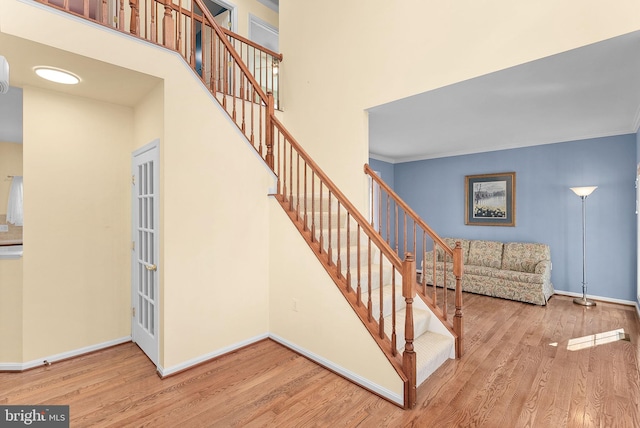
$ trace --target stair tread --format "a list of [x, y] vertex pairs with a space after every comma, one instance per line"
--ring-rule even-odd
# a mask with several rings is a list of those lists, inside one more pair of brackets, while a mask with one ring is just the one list
[[[429, 311], [414, 307], [413, 309], [414, 317], [414, 324], [424, 319], [429, 319], [431, 315]], [[404, 319], [406, 315], [406, 308], [401, 308], [396, 313], [396, 318], [400, 318]], [[386, 319], [384, 320], [391, 319], [391, 315], [390, 315], [384, 318]]]
[[416, 353], [417, 385], [422, 383], [447, 360], [451, 357], [455, 345], [455, 341], [452, 337], [433, 332], [434, 331], [428, 331], [414, 340], [414, 349]]

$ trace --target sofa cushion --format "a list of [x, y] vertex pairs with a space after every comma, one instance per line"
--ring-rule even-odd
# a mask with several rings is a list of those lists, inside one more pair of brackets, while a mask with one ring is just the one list
[[500, 242], [475, 240], [470, 242], [469, 246], [468, 265], [484, 266], [499, 269], [502, 265], [502, 256], [503, 244]]
[[[457, 240], [461, 243], [462, 252], [463, 256], [463, 264], [467, 263], [468, 254], [469, 250], [469, 245], [470, 241], [469, 240], [454, 238], [443, 238], [443, 242], [451, 248], [455, 248]], [[437, 253], [437, 261], [444, 261], [444, 251], [438, 246]], [[452, 261], [452, 257], [448, 257], [446, 261]]]
[[480, 265], [475, 265], [469, 264], [464, 266], [464, 271], [463, 278], [468, 275], [473, 275], [487, 277], [495, 277], [499, 269], [484, 266]]
[[550, 260], [550, 250], [549, 245], [533, 243], [505, 243], [504, 248], [502, 262], [502, 269], [507, 270], [521, 272], [532, 273], [536, 273], [536, 267], [540, 261], [546, 260]]

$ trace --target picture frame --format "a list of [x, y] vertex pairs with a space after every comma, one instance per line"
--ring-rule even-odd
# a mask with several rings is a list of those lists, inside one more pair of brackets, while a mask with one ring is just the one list
[[515, 202], [516, 196], [516, 172], [506, 172], [504, 173], [497, 173], [465, 176], [465, 225], [488, 226], [507, 226], [514, 227], [516, 218]]

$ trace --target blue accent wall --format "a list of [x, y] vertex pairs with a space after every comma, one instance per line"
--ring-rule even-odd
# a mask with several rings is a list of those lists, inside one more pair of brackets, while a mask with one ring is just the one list
[[392, 164], [374, 159], [369, 159], [369, 165], [374, 171], [379, 172], [381, 177], [390, 187], [394, 189], [394, 165]]
[[[586, 200], [587, 234], [587, 272], [588, 294], [636, 302], [636, 271], [637, 257], [635, 199], [635, 178], [637, 153], [640, 149], [640, 134], [624, 135], [475, 154], [386, 165], [393, 168], [393, 189], [441, 236], [502, 241], [539, 242], [550, 245], [553, 266], [552, 281], [556, 290], [582, 293], [582, 201], [568, 188], [578, 186], [598, 185], [598, 189]], [[480, 226], [465, 226], [464, 221], [464, 191], [465, 175], [516, 172], [516, 227]]]
[[[386, 162], [373, 159], [369, 159], [369, 165], [374, 171], [378, 172], [383, 181], [394, 190], [394, 165]], [[387, 225], [387, 216], [386, 209], [383, 209], [380, 213], [380, 218], [374, 218], [374, 227], [379, 227], [379, 225]], [[389, 244], [394, 248], [396, 244], [394, 236], [389, 236]], [[391, 211], [389, 218], [390, 224], [395, 223], [395, 213]], [[385, 236], [384, 232], [382, 236]]]

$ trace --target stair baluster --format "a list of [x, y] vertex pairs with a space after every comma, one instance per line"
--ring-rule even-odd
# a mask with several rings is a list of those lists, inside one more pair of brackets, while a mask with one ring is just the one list
[[[417, 258], [422, 264], [420, 288], [416, 288], [420, 297], [433, 311], [456, 338], [456, 356], [461, 357], [464, 351], [463, 342], [463, 324], [461, 279], [463, 272], [463, 265], [462, 250], [451, 249], [389, 186], [366, 164], [364, 168], [365, 174], [369, 175], [374, 184], [371, 188], [371, 195], [375, 192], [380, 200], [383, 192], [388, 202], [385, 213], [379, 206], [377, 213], [372, 214], [372, 218], [381, 218], [386, 212], [387, 231], [391, 229], [389, 226], [391, 209], [390, 204], [394, 205], [394, 235], [385, 238], [389, 245], [394, 244], [396, 253], [400, 256], [399, 251], [401, 240], [404, 253], [411, 247], [415, 254], [421, 253]], [[447, 289], [451, 287], [449, 277], [449, 263], [453, 264], [453, 275], [455, 279], [455, 304], [453, 322], [449, 321]], [[440, 273], [436, 271], [436, 259], [441, 256], [444, 263], [444, 270]], [[431, 272], [427, 272], [426, 268], [428, 258], [433, 261]], [[412, 223], [412, 234], [408, 232], [409, 223]], [[422, 235], [422, 239], [418, 240], [418, 229]], [[399, 234], [400, 228], [402, 222], [402, 235]], [[431, 293], [427, 294], [428, 287], [431, 287]], [[418, 247], [418, 241], [421, 241], [421, 247]]]

